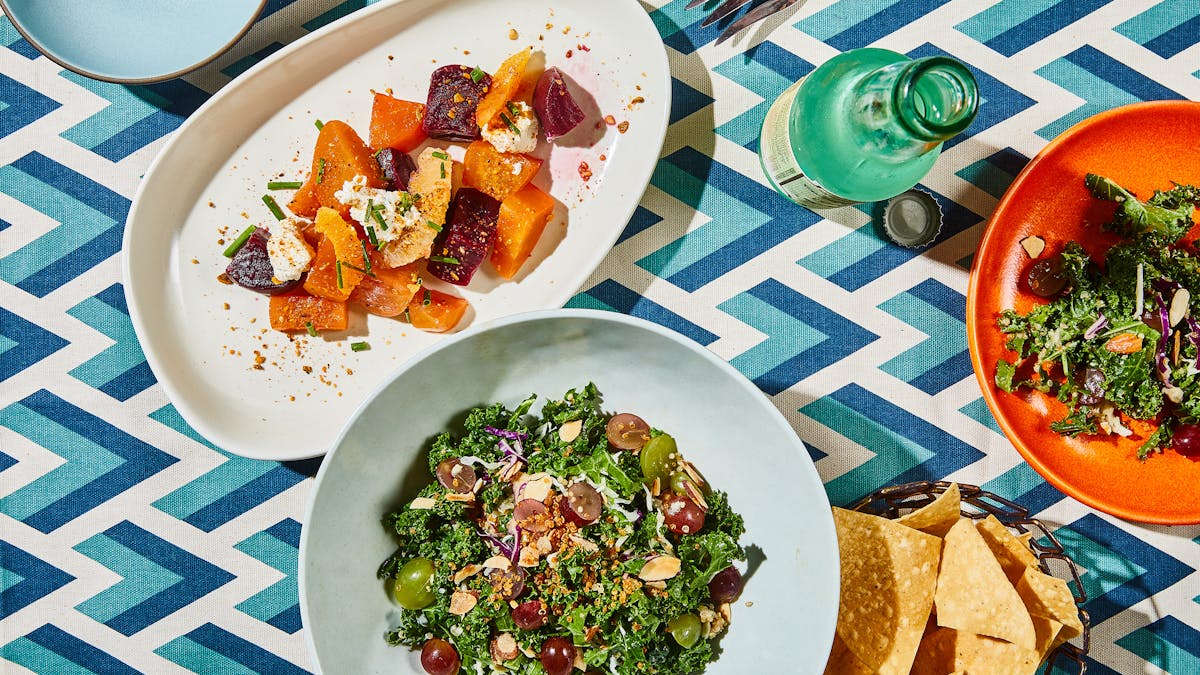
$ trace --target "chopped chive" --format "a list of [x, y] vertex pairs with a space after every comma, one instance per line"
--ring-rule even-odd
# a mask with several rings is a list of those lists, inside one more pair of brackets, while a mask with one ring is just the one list
[[419, 276], [417, 276], [415, 282], [417, 286], [423, 285], [423, 278]]
[[507, 109], [513, 118], [517, 118], [521, 116], [521, 110], [512, 102], [510, 101], [506, 103]]
[[350, 349], [355, 352], [365, 351], [370, 349], [370, 344], [364, 341], [360, 341], [358, 342], [354, 342], [350, 344]]
[[376, 247], [377, 251], [381, 249], [374, 227], [369, 225], [365, 227], [371, 244]]
[[449, 160], [449, 155], [442, 151], [435, 151], [430, 154], [435, 158], [442, 160]]
[[505, 113], [501, 112], [500, 114], [500, 118], [513, 133], [520, 134], [520, 130], [514, 123]]
[[448, 264], [457, 265], [461, 263], [457, 258], [446, 256], [430, 256], [429, 259], [430, 261], [443, 263]]
[[317, 176], [316, 183], [320, 185], [323, 181], [326, 163], [326, 159], [320, 157]]
[[471, 71], [470, 76], [473, 82], [476, 83], [480, 82], [487, 74], [478, 67], [476, 67]]
[[440, 174], [440, 178], [445, 179], [446, 177], [446, 173], [445, 164], [439, 164]]
[[386, 148], [381, 148], [372, 153], [372, 158], [378, 158], [379, 154]]
[[343, 274], [342, 268], [343, 264], [341, 260], [337, 260], [335, 264], [336, 270], [336, 275], [337, 287], [340, 289], [344, 289]]
[[410, 313], [408, 308], [406, 308], [403, 313], [404, 321], [411, 323], [411, 318]]
[[376, 275], [372, 272], [347, 262], [341, 262], [340, 264], [344, 267], [354, 270], [372, 278], [376, 278]]
[[370, 260], [367, 249], [367, 243], [360, 240], [365, 270], [366, 273], [370, 274], [372, 269], [371, 261]]
[[390, 241], [383, 241], [377, 246], [377, 250], [381, 252], [383, 252], [385, 248], [389, 245]]
[[283, 221], [286, 217], [276, 201], [271, 195], [263, 195], [262, 200], [270, 210], [277, 220]]
[[422, 302], [423, 306], [427, 306], [431, 304], [432, 300], [431, 299], [431, 293], [429, 289], [425, 289]]
[[256, 228], [256, 226], [251, 225], [241, 232], [237, 238], [225, 249], [224, 254], [227, 257], [232, 258], [238, 252], [253, 233]]
[[427, 226], [428, 226], [436, 231], [441, 232], [443, 227], [439, 225], [431, 220], [426, 221]]
[[266, 187], [270, 190], [279, 190], [298, 189], [302, 187], [303, 183], [298, 181], [269, 181]]
[[384, 231], [388, 231], [388, 226], [382, 215], [380, 210], [376, 209], [372, 209], [370, 212], [375, 221], [379, 224], [380, 228]]
[[324, 124], [320, 119], [316, 119], [315, 121], [314, 119], [314, 124], [319, 131], [323, 128]]
[[308, 334], [313, 337], [318, 337], [318, 332], [311, 321], [309, 321], [305, 324]]

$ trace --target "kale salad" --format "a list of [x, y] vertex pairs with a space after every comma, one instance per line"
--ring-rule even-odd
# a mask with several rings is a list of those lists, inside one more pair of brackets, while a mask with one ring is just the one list
[[1141, 440], [1139, 459], [1169, 447], [1184, 455], [1200, 455], [1200, 370], [1196, 361], [1200, 348], [1200, 324], [1195, 317], [1200, 288], [1200, 261], [1195, 244], [1186, 238], [1193, 225], [1193, 210], [1200, 202], [1200, 188], [1182, 185], [1156, 192], [1145, 202], [1106, 177], [1088, 174], [1085, 183], [1095, 198], [1118, 203], [1114, 218], [1105, 227], [1123, 238], [1106, 251], [1102, 264], [1092, 259], [1078, 242], [1068, 242], [1059, 253], [1040, 258], [1044, 242], [1035, 236], [1021, 242], [1034, 261], [1024, 278], [1031, 292], [1051, 300], [1024, 314], [1008, 309], [998, 317], [998, 327], [1007, 337], [1006, 347], [1017, 354], [1015, 359], [996, 362], [995, 384], [1007, 393], [1029, 388], [1055, 396], [1068, 407], [1066, 416], [1049, 424], [1051, 429], [1063, 435], [1115, 435]]
[[430, 675], [447, 675], [460, 672], [566, 675], [576, 670], [617, 675], [699, 673], [716, 657], [715, 642], [730, 624], [731, 604], [742, 591], [743, 579], [733, 562], [746, 559], [738, 540], [744, 529], [743, 519], [730, 508], [726, 494], [712, 489], [671, 437], [632, 413], [605, 415], [597, 389], [591, 384], [544, 403], [539, 415], [532, 415], [533, 395], [511, 410], [498, 403], [469, 411], [461, 434], [441, 433], [428, 451], [431, 481], [408, 505], [382, 518], [399, 547], [378, 569], [400, 608], [398, 624], [386, 636], [387, 643], [421, 649], [421, 664]]

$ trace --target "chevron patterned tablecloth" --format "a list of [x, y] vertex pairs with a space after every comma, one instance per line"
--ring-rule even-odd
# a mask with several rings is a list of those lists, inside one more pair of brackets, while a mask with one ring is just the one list
[[[846, 504], [888, 483], [946, 478], [973, 483], [1025, 504], [1054, 527], [1081, 566], [1093, 626], [1089, 673], [1200, 672], [1200, 527], [1144, 527], [1100, 514], [1050, 487], [1022, 461], [989, 415], [970, 367], [963, 320], [969, 267], [988, 216], [1014, 176], [1054, 135], [1095, 112], [1142, 99], [1200, 99], [1200, 4], [1194, 0], [808, 0], [718, 46], [719, 27], [700, 28], [701, 11], [685, 11], [686, 0], [645, 3], [667, 46], [674, 82], [670, 130], [650, 187], [611, 253], [569, 304], [647, 317], [697, 340], [738, 368], [768, 394], [806, 443], [834, 504]], [[297, 601], [297, 549], [304, 505], [320, 460], [283, 464], [243, 459], [220, 451], [187, 427], [154, 380], [131, 329], [119, 272], [120, 233], [140, 177], [169, 136], [209, 95], [281, 46], [369, 3], [364, 0], [269, 0], [260, 20], [234, 49], [200, 72], [164, 84], [128, 87], [88, 80], [43, 57], [0, 16], [0, 671], [7, 673], [302, 673], [311, 671]], [[819, 215], [786, 202], [765, 186], [756, 155], [757, 131], [768, 105], [784, 88], [839, 51], [870, 44], [916, 55], [946, 53], [970, 64], [985, 99], [973, 127], [949, 146], [923, 185], [939, 199], [946, 221], [939, 240], [921, 251], [898, 248], [882, 241], [874, 204]]]

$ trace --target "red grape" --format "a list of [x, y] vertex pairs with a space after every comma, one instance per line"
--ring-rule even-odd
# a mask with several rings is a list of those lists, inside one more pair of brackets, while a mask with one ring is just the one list
[[429, 675], [453, 675], [459, 672], [460, 666], [460, 657], [453, 645], [446, 641], [438, 638], [431, 638], [424, 644], [421, 654], [421, 665]]
[[563, 637], [550, 637], [543, 643], [540, 655], [540, 661], [547, 675], [570, 675], [573, 669], [576, 651], [571, 641]]
[[1200, 457], [1200, 425], [1194, 424], [1180, 424], [1174, 430], [1171, 445], [1179, 454], [1190, 457]]
[[629, 413], [622, 413], [614, 416], [607, 422], [606, 433], [609, 442], [613, 447], [624, 450], [636, 450], [641, 448], [649, 439], [650, 426], [641, 418]]
[[1032, 292], [1040, 297], [1050, 297], [1058, 295], [1067, 284], [1068, 280], [1063, 270], [1063, 262], [1062, 257], [1057, 255], [1047, 259], [1040, 260], [1032, 265], [1027, 273], [1026, 282]]
[[523, 499], [515, 505], [513, 516], [519, 528], [534, 533], [542, 533], [547, 531], [552, 523], [550, 518], [546, 517], [547, 509], [543, 503], [534, 499]]
[[687, 497], [669, 492], [663, 494], [661, 508], [664, 518], [664, 522], [670, 531], [677, 534], [689, 534], [698, 532], [703, 527], [705, 520], [705, 513], [697, 504]]
[[566, 519], [580, 526], [591, 524], [600, 517], [603, 501], [601, 495], [591, 486], [584, 482], [577, 482], [567, 490], [565, 498], [561, 501], [563, 514]]
[[525, 588], [525, 571], [513, 565], [506, 569], [490, 569], [485, 575], [496, 593], [504, 600], [512, 600], [521, 595]]
[[711, 579], [708, 585], [711, 599], [716, 603], [726, 603], [735, 601], [741, 594], [743, 586], [743, 581], [740, 573], [735, 567], [731, 566], [719, 572]]
[[511, 615], [514, 622], [518, 628], [525, 630], [533, 630], [541, 627], [546, 623], [547, 619], [548, 611], [545, 603], [540, 600], [531, 600], [518, 605], [512, 609]]
[[444, 487], [459, 493], [466, 493], [471, 492], [477, 479], [476, 474], [472, 467], [461, 462], [457, 459], [446, 459], [439, 463], [436, 470], [438, 481]]

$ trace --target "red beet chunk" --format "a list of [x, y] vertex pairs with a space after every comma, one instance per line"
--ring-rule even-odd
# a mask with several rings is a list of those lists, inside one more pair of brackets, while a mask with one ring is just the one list
[[409, 179], [416, 168], [415, 161], [406, 153], [389, 148], [384, 148], [375, 153], [376, 161], [380, 168], [385, 181], [387, 190], [398, 191], [407, 191]]
[[300, 280], [278, 283], [273, 280], [273, 270], [267, 250], [268, 231], [258, 227], [233, 257], [226, 269], [226, 274], [229, 279], [238, 285], [256, 292], [273, 295], [290, 290], [299, 284]]
[[536, 86], [533, 102], [533, 107], [548, 141], [566, 135], [583, 121], [585, 116], [569, 91], [562, 73], [557, 67], [550, 67], [543, 72]]
[[458, 190], [451, 203], [447, 222], [434, 245], [427, 270], [436, 277], [454, 285], [468, 285], [480, 262], [489, 256], [496, 235], [500, 204], [497, 200], [478, 190], [463, 187]]
[[481, 137], [476, 118], [476, 110], [479, 102], [486, 93], [491, 83], [491, 77], [482, 71], [462, 65], [448, 65], [439, 68], [432, 73], [425, 114], [421, 126], [428, 137], [457, 141], [472, 141]]

